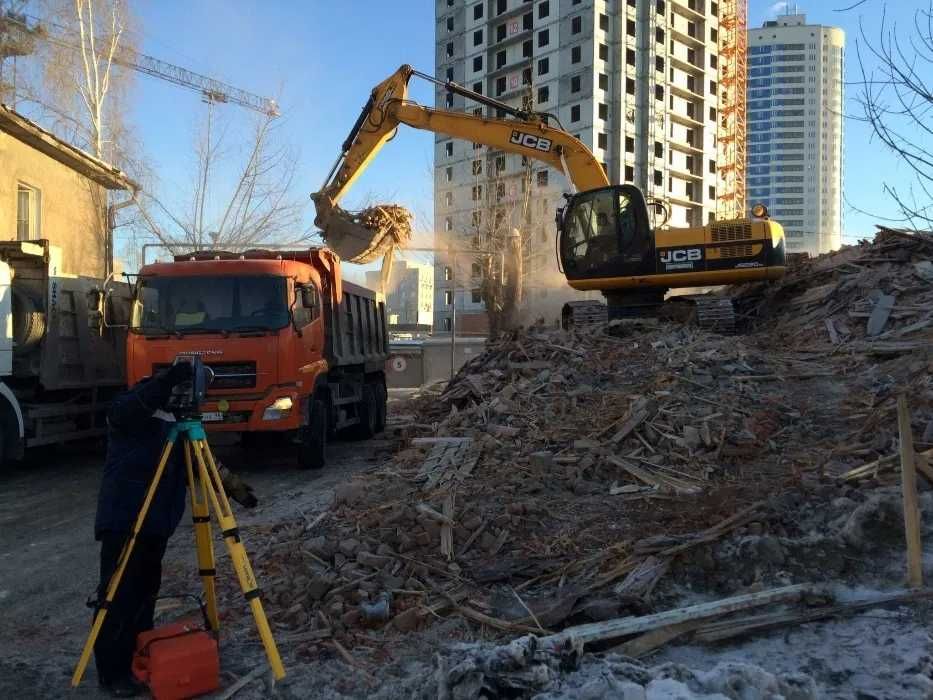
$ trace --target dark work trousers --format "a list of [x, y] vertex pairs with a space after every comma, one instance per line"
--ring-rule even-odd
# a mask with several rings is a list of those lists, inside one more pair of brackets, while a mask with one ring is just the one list
[[[155, 601], [161, 582], [161, 564], [168, 540], [162, 537], [141, 535], [137, 539], [114, 599], [111, 603], [94, 647], [96, 665], [100, 682], [107, 684], [126, 677], [131, 673], [131, 667], [137, 636], [140, 632], [152, 629]], [[127, 537], [125, 533], [103, 532], [101, 537], [99, 601], [104, 600], [110, 579], [116, 569]]]

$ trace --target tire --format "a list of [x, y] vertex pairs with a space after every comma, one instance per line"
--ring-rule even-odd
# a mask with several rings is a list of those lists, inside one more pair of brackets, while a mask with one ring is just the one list
[[323, 468], [326, 463], [326, 449], [328, 438], [328, 402], [324, 399], [318, 398], [311, 402], [310, 412], [308, 424], [301, 429], [298, 453], [298, 468], [304, 470], [315, 470]]
[[381, 433], [385, 430], [387, 418], [387, 391], [383, 382], [377, 382], [373, 384], [376, 393], [377, 411], [377, 416], [375, 429], [375, 433]]
[[44, 313], [39, 310], [39, 306], [31, 296], [21, 290], [14, 287], [12, 294], [13, 336], [14, 344], [14, 354], [19, 355], [27, 353], [42, 340], [46, 331], [46, 318]]
[[353, 428], [353, 435], [356, 439], [363, 440], [372, 438], [377, 432], [378, 411], [377, 388], [372, 384], [368, 383], [363, 385], [361, 401], [358, 407], [358, 417], [360, 422]]

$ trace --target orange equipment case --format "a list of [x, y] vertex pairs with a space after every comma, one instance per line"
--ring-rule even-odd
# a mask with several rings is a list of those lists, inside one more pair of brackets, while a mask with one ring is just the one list
[[141, 682], [147, 684], [155, 700], [180, 700], [211, 692], [219, 688], [219, 656], [217, 640], [194, 620], [185, 620], [141, 633], [138, 637], [136, 650], [133, 661], [133, 674]]

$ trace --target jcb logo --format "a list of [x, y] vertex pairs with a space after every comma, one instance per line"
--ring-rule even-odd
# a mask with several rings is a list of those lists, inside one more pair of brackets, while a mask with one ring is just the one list
[[660, 261], [663, 263], [670, 263], [693, 262], [698, 261], [702, 259], [702, 250], [697, 248], [691, 249], [682, 249], [662, 251], [660, 254]]
[[552, 142], [550, 139], [542, 138], [531, 134], [513, 130], [510, 137], [510, 142], [519, 145], [532, 149], [544, 152], [548, 152], [551, 150]]

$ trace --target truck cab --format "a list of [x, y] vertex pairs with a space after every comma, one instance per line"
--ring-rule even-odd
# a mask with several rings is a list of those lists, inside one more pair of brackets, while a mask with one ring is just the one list
[[150, 264], [141, 268], [133, 300], [127, 344], [128, 384], [133, 384], [170, 364], [179, 355], [199, 355], [215, 376], [202, 409], [202, 420], [209, 431], [239, 432], [247, 438], [269, 432], [298, 445], [301, 466], [322, 467], [324, 444], [340, 430], [367, 438], [384, 426], [386, 397], [384, 367], [388, 351], [384, 307], [371, 291], [341, 281], [339, 260], [327, 250], [314, 249], [306, 251], [252, 251], [242, 254], [212, 252], [178, 256], [171, 262]]

